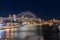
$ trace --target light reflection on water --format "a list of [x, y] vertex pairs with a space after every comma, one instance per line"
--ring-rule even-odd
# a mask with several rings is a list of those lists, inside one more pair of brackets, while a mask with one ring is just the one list
[[0, 39], [2, 35], [2, 32], [4, 31], [0, 30]]

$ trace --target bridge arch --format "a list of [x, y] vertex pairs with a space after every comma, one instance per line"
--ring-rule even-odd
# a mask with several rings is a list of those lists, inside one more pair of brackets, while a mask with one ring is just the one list
[[30, 18], [38, 18], [35, 14], [29, 11], [25, 12], [23, 12], [17, 15], [18, 18], [24, 17], [25, 19], [25, 17]]

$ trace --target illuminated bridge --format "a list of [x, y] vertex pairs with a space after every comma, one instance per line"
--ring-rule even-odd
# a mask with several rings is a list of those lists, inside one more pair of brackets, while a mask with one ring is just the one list
[[[43, 20], [41, 18], [39, 18], [34, 14], [33, 13], [28, 11], [28, 12], [23, 12], [19, 14], [17, 16], [14, 14], [13, 15], [9, 15], [9, 17], [6, 18], [6, 17], [0, 17], [0, 37], [2, 40], [5, 40], [6, 39], [6, 40], [15, 40], [16, 39], [17, 40], [17, 38], [21, 37], [20, 38], [25, 38], [29, 36], [35, 36], [38, 35], [41, 36], [42, 35], [42, 26], [47, 27], [43, 25], [48, 25], [48, 27], [52, 27], [52, 25], [60, 25], [60, 20], [57, 20], [57, 19], [52, 19], [52, 20]], [[41, 32], [38, 34], [38, 32]], [[5, 34], [5, 32], [7, 33]], [[39, 40], [40, 38], [38, 38]], [[37, 32], [38, 29], [38, 32]], [[58, 27], [58, 26], [57, 27]], [[55, 28], [55, 27], [54, 27]], [[5, 36], [4, 35], [5, 35]], [[19, 39], [18, 40], [19, 40]], [[36, 40], [37, 40], [37, 39]]]

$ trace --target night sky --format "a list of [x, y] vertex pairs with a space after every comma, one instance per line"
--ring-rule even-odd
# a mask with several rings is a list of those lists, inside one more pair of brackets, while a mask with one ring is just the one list
[[37, 16], [42, 18], [45, 19], [50, 19], [55, 18], [60, 19], [60, 1], [41, 1], [35, 0], [37, 1], [33, 0], [34, 1], [30, 0], [31, 1], [27, 0], [29, 1], [24, 0], [26, 1], [20, 0], [0, 0], [0, 16], [6, 16], [6, 17], [10, 14], [16, 14], [26, 11], [30, 11], [37, 15]]

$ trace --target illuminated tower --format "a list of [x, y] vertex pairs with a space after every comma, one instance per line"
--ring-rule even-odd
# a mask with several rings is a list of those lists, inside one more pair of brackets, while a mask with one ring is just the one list
[[9, 18], [12, 22], [12, 18], [13, 18], [11, 14], [9, 14]]
[[0, 19], [0, 23], [3, 23], [3, 21], [4, 20]]
[[17, 19], [16, 20], [16, 16], [17, 15], [13, 14], [13, 20], [16, 21]]

